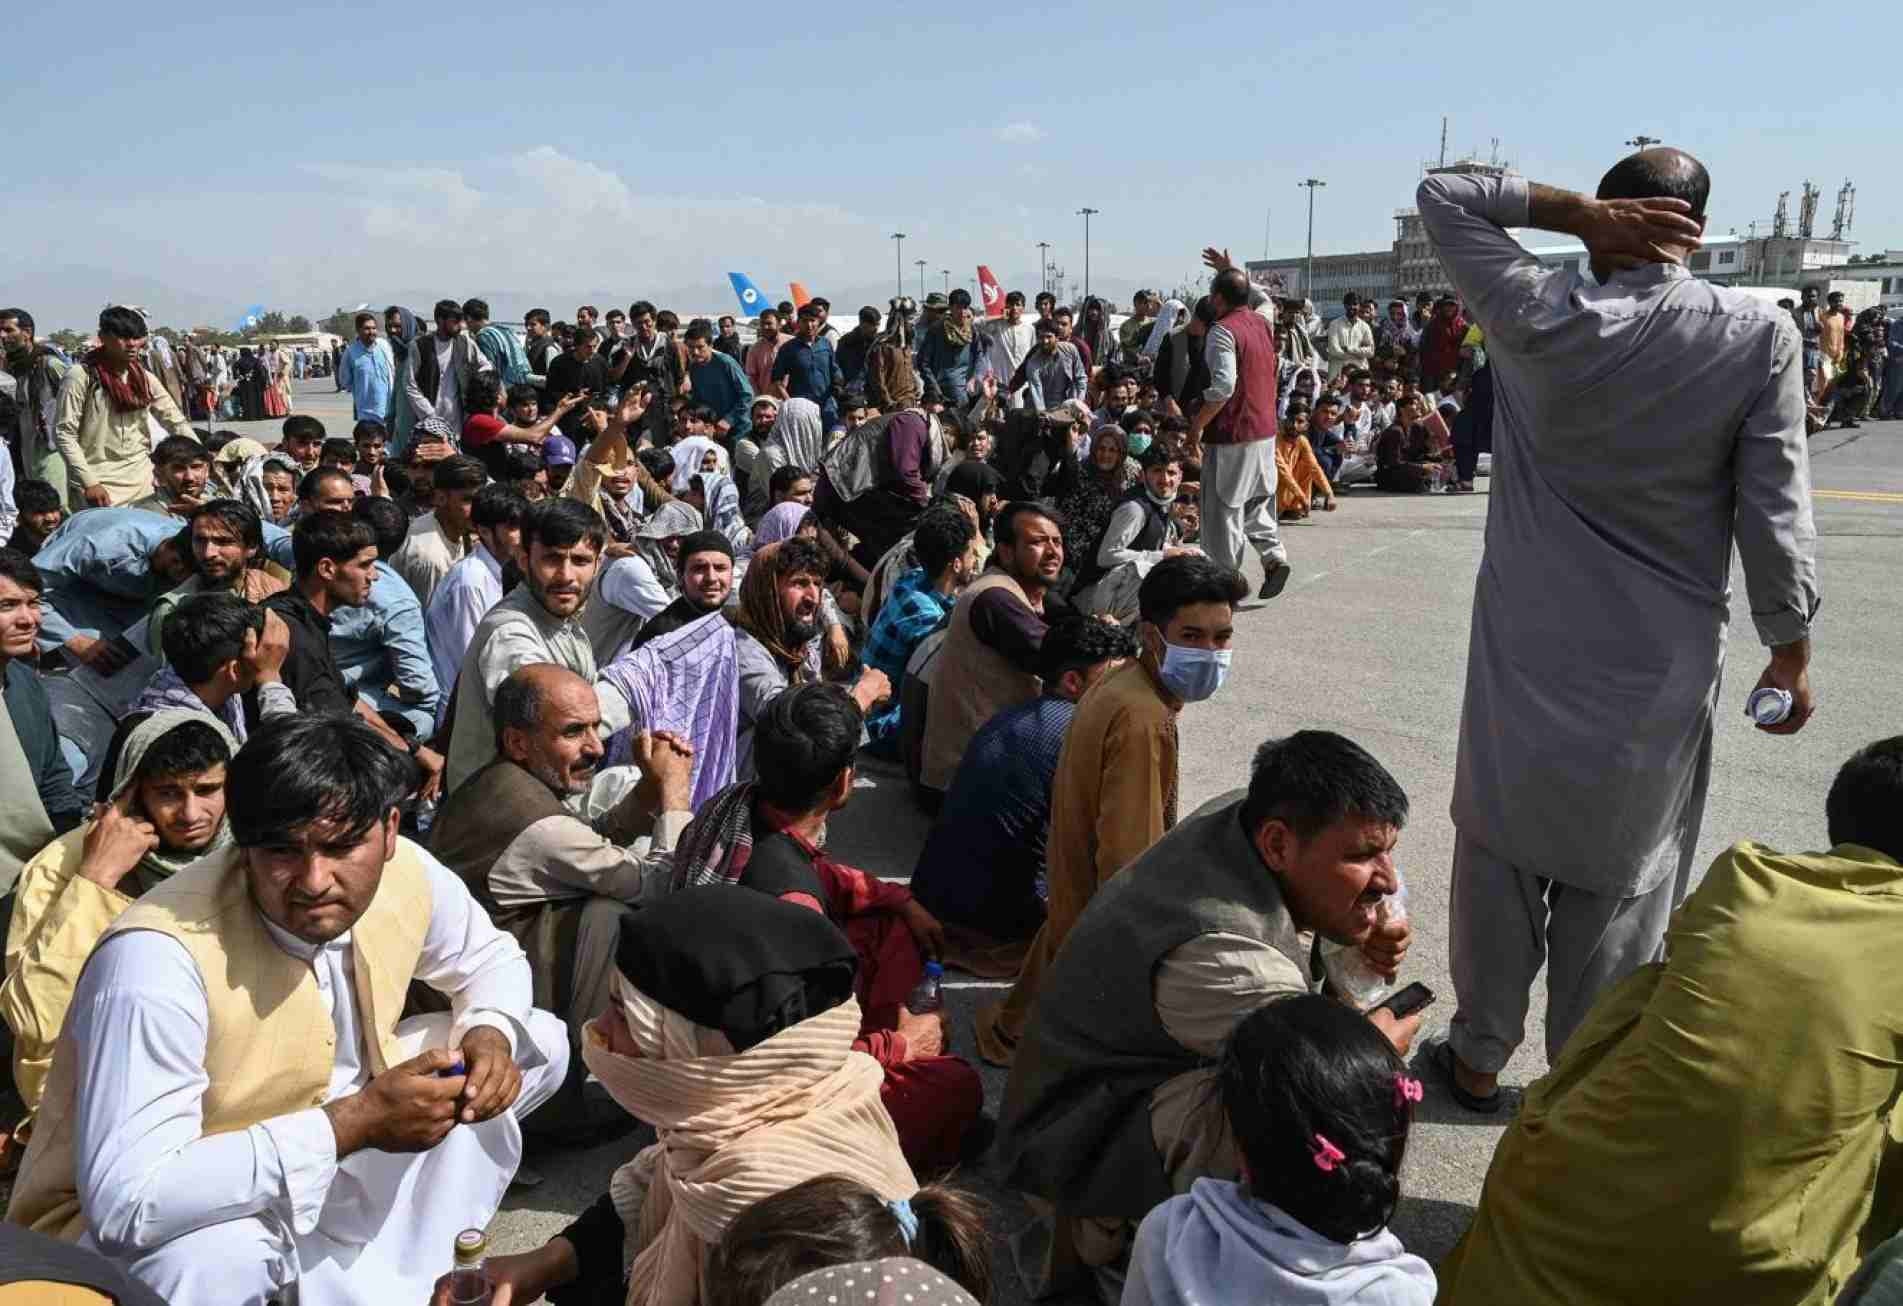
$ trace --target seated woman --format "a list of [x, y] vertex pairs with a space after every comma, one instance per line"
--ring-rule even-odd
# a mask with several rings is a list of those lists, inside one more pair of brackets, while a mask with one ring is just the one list
[[1791, 854], [1746, 841], [1723, 853], [1672, 919], [1663, 956], [1602, 994], [1547, 1076], [1532, 1087], [1494, 1155], [1473, 1225], [1438, 1269], [1443, 1300], [1474, 1306], [1575, 1302], [1706, 1302], [1737, 1306], [1832, 1303], [1857, 1267], [1859, 1252], [1898, 1232], [1903, 1161], [1897, 1016], [1903, 1009], [1903, 969], [1895, 965], [1903, 909], [1903, 736], [1866, 746], [1843, 765], [1826, 799], [1829, 851]]
[[975, 1071], [962, 1059], [941, 1054], [947, 1040], [940, 1014], [914, 1015], [904, 1003], [922, 976], [925, 955], [942, 955], [943, 927], [904, 887], [829, 858], [822, 848], [827, 817], [847, 803], [853, 791], [855, 758], [864, 718], [853, 698], [836, 685], [812, 682], [780, 692], [762, 711], [752, 732], [756, 781], [733, 784], [703, 804], [673, 851], [675, 889], [720, 883], [757, 891], [824, 915], [845, 932], [860, 960], [856, 990], [864, 1018], [857, 1046], [885, 1066], [884, 1099], [909, 1158], [923, 1169], [945, 1167], [958, 1160], [965, 1135], [982, 1107], [982, 1086]]
[[1424, 423], [1427, 410], [1419, 392], [1408, 392], [1401, 400], [1395, 424], [1378, 437], [1375, 444], [1376, 467], [1375, 483], [1381, 490], [1399, 493], [1425, 493], [1451, 480], [1453, 468], [1451, 449], [1439, 449], [1432, 434]]
[[[903, 1203], [922, 1196], [880, 1099], [880, 1068], [853, 1046], [862, 1016], [853, 994], [856, 966], [852, 944], [821, 915], [767, 897], [705, 886], [672, 894], [626, 919], [617, 951], [613, 1002], [583, 1033], [583, 1059], [618, 1103], [656, 1128], [657, 1141], [615, 1172], [607, 1194], [545, 1246], [529, 1254], [491, 1258], [485, 1267], [493, 1283], [510, 1285], [516, 1303], [546, 1295], [557, 1306], [592, 1306], [624, 1300], [634, 1306], [698, 1306], [709, 1290], [703, 1268], [728, 1229], [755, 1205], [807, 1180], [833, 1175], [862, 1187], [879, 1203]], [[634, 1258], [624, 1274], [624, 1246]]]
[[1275, 459], [1278, 477], [1277, 496], [1277, 512], [1280, 519], [1299, 520], [1308, 517], [1315, 497], [1321, 497], [1326, 511], [1334, 511], [1338, 506], [1334, 491], [1308, 440], [1309, 412], [1307, 406], [1291, 402], [1286, 419], [1278, 427], [1275, 443]]

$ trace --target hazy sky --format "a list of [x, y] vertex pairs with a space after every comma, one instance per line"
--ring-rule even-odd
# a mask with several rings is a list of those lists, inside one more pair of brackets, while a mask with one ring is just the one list
[[1302, 249], [1305, 176], [1318, 176], [1317, 251], [1384, 247], [1449, 114], [1449, 152], [1500, 150], [1534, 179], [1589, 189], [1637, 131], [1692, 149], [1714, 172], [1713, 231], [1770, 217], [1778, 190], [1819, 182], [1826, 228], [1840, 182], [1855, 178], [1863, 249], [1903, 243], [1903, 184], [1888, 147], [1896, 94], [1887, 73], [1819, 81], [1799, 55], [1851, 34], [1849, 18], [1751, 0], [1706, 15], [1617, 0], [1592, 5], [1203, 5], [1110, 0], [1018, 10], [982, 5], [491, 3], [283, 6], [132, 6], [110, 0], [102, 10], [31, 4], [11, 11], [9, 47], [41, 55], [9, 61], [10, 142], [0, 203], [0, 302], [8, 279], [73, 264], [145, 276], [218, 300], [312, 310], [421, 288], [451, 294], [613, 289], [621, 298], [705, 286], [707, 305], [726, 303], [725, 271], [747, 270], [772, 294], [796, 276], [812, 288], [890, 283], [895, 229], [908, 232], [904, 253], [966, 281], [983, 260], [1010, 285], [1036, 281], [1038, 239], [1076, 276], [1083, 266], [1081, 205], [1093, 206], [1092, 271], [1101, 278], [1166, 285], [1191, 274], [1205, 242], [1260, 256], [1267, 210], [1275, 254]]

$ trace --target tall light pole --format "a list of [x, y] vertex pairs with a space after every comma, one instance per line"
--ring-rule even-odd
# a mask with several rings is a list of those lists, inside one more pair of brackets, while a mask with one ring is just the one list
[[1090, 288], [1090, 218], [1101, 211], [1086, 206], [1077, 212], [1084, 218], [1085, 263], [1084, 284], [1084, 292], [1085, 298], [1089, 298]]
[[922, 302], [925, 296], [925, 269], [928, 262], [922, 258], [915, 260], [915, 265], [918, 269], [919, 283], [919, 296]]
[[895, 263], [897, 271], [896, 282], [896, 292], [899, 296], [903, 296], [903, 274], [902, 243], [907, 233], [897, 232], [890, 237], [895, 241]]
[[1050, 243], [1041, 241], [1036, 244], [1040, 252], [1040, 293], [1050, 291], [1048, 276], [1048, 261], [1047, 252], [1050, 247]]
[[1662, 143], [1662, 139], [1641, 134], [1624, 142], [1628, 146], [1641, 151], [1652, 145]]
[[1308, 217], [1307, 248], [1304, 278], [1303, 298], [1313, 299], [1314, 295], [1313, 270], [1313, 223], [1315, 190], [1326, 185], [1325, 181], [1311, 177], [1304, 180], [1300, 185], [1308, 190]]
[[950, 269], [945, 268], [940, 271], [944, 279], [945, 292], [948, 297], [950, 288], [949, 284]]

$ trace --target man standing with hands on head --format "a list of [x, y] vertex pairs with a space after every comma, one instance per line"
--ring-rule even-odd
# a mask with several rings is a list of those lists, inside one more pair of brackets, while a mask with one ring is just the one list
[[[1495, 384], [1494, 476], [1485, 550], [1478, 575], [1452, 814], [1457, 828], [1451, 907], [1451, 969], [1459, 1004], [1442, 1064], [1464, 1106], [1497, 1110], [1497, 1076], [1523, 1037], [1529, 987], [1544, 961], [1548, 970], [1547, 1056], [1552, 1062], [1600, 992], [1659, 955], [1668, 918], [1687, 891], [1705, 801], [1725, 644], [1732, 542], [1741, 556], [1754, 624], [1771, 658], [1757, 685], [1788, 695], [1788, 714], [1759, 728], [1792, 735], [1814, 711], [1807, 669], [1816, 588], [1800, 333], [1787, 312], [1692, 277], [1682, 264], [1702, 236], [1710, 176], [1695, 158], [1667, 147], [1629, 155], [1603, 177], [1596, 199], [1509, 177], [1431, 175], [1418, 188], [1419, 211], [1440, 258], [1485, 335]], [[1594, 276], [1543, 267], [1505, 232], [1510, 226], [1560, 231], [1585, 242]]]

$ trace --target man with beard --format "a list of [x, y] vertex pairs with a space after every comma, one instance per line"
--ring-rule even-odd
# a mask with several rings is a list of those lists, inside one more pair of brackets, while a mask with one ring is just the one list
[[773, 370], [779, 351], [789, 338], [781, 334], [781, 317], [773, 309], [762, 310], [756, 321], [756, 340], [747, 350], [744, 365], [745, 375], [755, 394], [770, 392], [772, 388]]
[[561, 346], [551, 329], [551, 317], [547, 309], [535, 308], [525, 314], [524, 321], [526, 340], [524, 350], [529, 370], [527, 383], [537, 388], [540, 405], [544, 408], [550, 407], [551, 398], [547, 378], [550, 363], [560, 354]]
[[380, 338], [377, 317], [372, 311], [360, 311], [354, 317], [356, 337], [344, 352], [338, 365], [337, 380], [340, 386], [351, 391], [354, 419], [360, 422], [367, 420], [383, 423], [388, 420], [396, 377], [396, 362], [390, 345]]
[[211, 458], [204, 446], [195, 439], [169, 435], [153, 449], [154, 492], [130, 506], [187, 519], [205, 501], [204, 494], [210, 475]]
[[418, 338], [411, 346], [411, 364], [405, 375], [407, 399], [416, 423], [433, 416], [442, 420], [453, 431], [460, 432], [467, 412], [466, 397], [469, 386], [478, 376], [492, 374], [495, 370], [466, 330], [464, 309], [456, 301], [444, 299], [436, 304], [433, 314], [437, 330], [430, 336]]
[[520, 567], [521, 525], [530, 505], [521, 492], [506, 486], [491, 484], [477, 492], [470, 512], [474, 543], [468, 554], [453, 566], [436, 589], [426, 611], [426, 633], [432, 663], [441, 693], [437, 715], [439, 726], [448, 718], [450, 695], [471, 638], [482, 619], [506, 593], [505, 569]]
[[225, 767], [239, 745], [223, 724], [205, 712], [170, 709], [140, 715], [127, 733], [106, 799], [93, 819], [52, 841], [22, 869], [7, 940], [5, 977], [0, 986], [0, 1012], [14, 1035], [13, 1079], [30, 1118], [39, 1105], [56, 1042], [84, 961], [102, 934], [133, 901], [194, 860], [229, 841], [224, 815]]
[[864, 385], [869, 353], [879, 334], [881, 315], [874, 306], [863, 306], [859, 312], [857, 326], [841, 338], [836, 349], [836, 358], [845, 389]]
[[695, 319], [684, 332], [691, 389], [698, 404], [708, 406], [716, 416], [714, 437], [733, 448], [750, 434], [749, 410], [757, 389], [748, 380], [749, 373], [723, 354], [717, 354], [712, 347], [712, 328], [705, 319]]
[[993, 715], [1039, 694], [1039, 650], [1047, 627], [1046, 594], [1064, 568], [1062, 521], [1039, 504], [1019, 501], [1004, 506], [995, 521], [996, 545], [987, 571], [967, 587], [953, 611], [929, 701], [920, 783], [942, 792], [947, 787], [973, 735]]
[[18, 429], [14, 438], [24, 478], [41, 479], [53, 485], [65, 500], [68, 484], [67, 470], [54, 442], [60, 392], [70, 363], [55, 347], [34, 340], [35, 320], [22, 308], [0, 308], [0, 349], [4, 354], [4, 370], [15, 379]]
[[193, 576], [155, 601], [148, 617], [148, 646], [151, 652], [161, 653], [164, 626], [182, 601], [198, 593], [228, 592], [255, 604], [287, 588], [287, 581], [251, 563], [261, 560], [265, 546], [262, 521], [248, 505], [234, 499], [213, 499], [192, 513], [189, 526]]
[[630, 646], [635, 648], [722, 609], [732, 592], [735, 561], [731, 542], [717, 530], [702, 530], [682, 537], [679, 542], [678, 570], [680, 595], [643, 625]]
[[[515, 937], [529, 958], [537, 999], [567, 1022], [572, 1054], [579, 1052], [583, 1025], [606, 1006], [620, 925], [644, 899], [667, 892], [673, 869], [667, 854], [693, 817], [688, 796], [692, 754], [672, 736], [642, 734], [634, 747], [643, 781], [600, 817], [585, 821], [566, 805], [586, 794], [603, 758], [598, 699], [589, 681], [559, 666], [531, 663], [512, 672], [496, 690], [494, 710], [501, 751], [443, 805], [434, 824], [431, 850], [461, 878], [498, 926]], [[581, 1105], [586, 1068], [574, 1054], [568, 1079], [549, 1114], [578, 1129], [599, 1129], [600, 1122], [572, 1114]], [[651, 852], [636, 851], [634, 841], [651, 834]]]
[[672, 400], [680, 390], [679, 354], [673, 339], [659, 329], [657, 312], [653, 303], [643, 300], [630, 305], [631, 334], [617, 349], [614, 361], [625, 364], [624, 385], [646, 382], [650, 399], [644, 421], [644, 429], [658, 447], [671, 443]]
[[1007, 388], [1013, 395], [1023, 390], [1026, 406], [1039, 411], [1047, 411], [1073, 400], [1084, 400], [1088, 389], [1088, 372], [1075, 345], [1061, 341], [1055, 320], [1043, 319], [1036, 326], [1036, 346], [1010, 374]]
[[948, 312], [921, 336], [915, 360], [926, 404], [964, 408], [976, 392], [976, 385], [983, 363], [983, 348], [976, 332], [969, 293], [961, 287], [950, 293]]
[[716, 351], [725, 354], [737, 363], [743, 362], [744, 354], [744, 346], [738, 333], [736, 319], [731, 315], [723, 315], [718, 320], [718, 333], [713, 342], [713, 346]]
[[129, 504], [152, 493], [152, 469], [150, 429], [152, 417], [174, 436], [196, 439], [188, 419], [141, 361], [148, 336], [145, 320], [131, 309], [111, 306], [100, 313], [98, 325], [99, 346], [82, 360], [83, 375], [75, 384], [61, 388], [53, 437], [68, 470], [70, 502], [96, 507]]
[[836, 394], [846, 385], [843, 374], [836, 361], [832, 342], [821, 337], [822, 311], [810, 302], [798, 311], [795, 336], [778, 350], [770, 375], [772, 388], [782, 399], [799, 398], [810, 400], [820, 407], [823, 421], [829, 430], [837, 420], [838, 411]]
[[[569, 498], [553, 498], [533, 504], [523, 517], [522, 536], [524, 582], [506, 595], [477, 623], [457, 676], [451, 719], [448, 786], [452, 793], [497, 755], [497, 736], [493, 708], [496, 692], [512, 672], [530, 663], [553, 663], [592, 683], [596, 678], [596, 660], [579, 615], [601, 560], [606, 534], [598, 513]], [[602, 696], [601, 713], [611, 733], [629, 724], [625, 699], [610, 692]]]
[[482, 463], [472, 456], [456, 455], [437, 463], [430, 474], [434, 502], [431, 511], [415, 519], [410, 525], [407, 537], [389, 563], [410, 586], [421, 604], [427, 606], [436, 587], [452, 566], [468, 552], [470, 509], [474, 497], [488, 479]]

